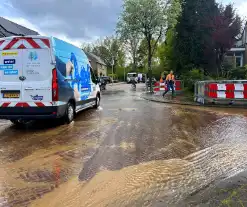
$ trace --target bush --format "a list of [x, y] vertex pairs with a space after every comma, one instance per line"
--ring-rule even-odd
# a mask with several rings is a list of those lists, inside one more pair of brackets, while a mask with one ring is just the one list
[[194, 86], [195, 82], [202, 80], [206, 80], [210, 79], [210, 77], [203, 75], [205, 74], [201, 71], [203, 70], [197, 69], [193, 69], [185, 73], [183, 73], [181, 74], [180, 79], [184, 81], [184, 85], [189, 91], [193, 92], [194, 90]]
[[246, 67], [238, 67], [236, 68], [231, 70], [230, 73], [229, 79], [235, 80], [246, 79], [247, 71]]

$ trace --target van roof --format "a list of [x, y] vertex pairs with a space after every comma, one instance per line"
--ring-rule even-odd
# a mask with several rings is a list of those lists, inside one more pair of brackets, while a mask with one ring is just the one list
[[11, 36], [0, 38], [0, 40], [6, 40], [16, 38], [23, 38], [27, 37], [32, 38], [50, 38], [48, 39], [52, 38], [48, 36], [34, 35], [29, 35], [25, 36]]

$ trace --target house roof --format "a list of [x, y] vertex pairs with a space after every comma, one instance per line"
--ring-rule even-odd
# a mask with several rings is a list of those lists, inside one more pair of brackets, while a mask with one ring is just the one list
[[105, 65], [106, 65], [104, 61], [99, 57], [92, 53], [86, 52], [85, 53], [90, 61], [94, 61], [100, 64]]
[[0, 17], [0, 27], [1, 27], [3, 31], [0, 32], [0, 36], [6, 37], [9, 36], [18, 35], [22, 36], [27, 35], [39, 35], [39, 33], [37, 32], [20, 25], [17, 24], [2, 17]]

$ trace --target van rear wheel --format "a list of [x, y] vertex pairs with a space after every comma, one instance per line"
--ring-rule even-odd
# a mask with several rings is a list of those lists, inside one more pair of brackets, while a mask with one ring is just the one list
[[75, 112], [74, 106], [73, 104], [69, 102], [67, 105], [66, 113], [65, 114], [64, 119], [65, 123], [69, 124], [70, 123], [74, 120]]

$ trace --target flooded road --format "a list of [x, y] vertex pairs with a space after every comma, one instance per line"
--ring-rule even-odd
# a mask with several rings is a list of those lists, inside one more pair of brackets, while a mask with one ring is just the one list
[[19, 206], [111, 206], [174, 206], [181, 202], [189, 196], [208, 186], [213, 182], [233, 175], [247, 168], [247, 123], [246, 112], [242, 110], [205, 108], [162, 104], [147, 101], [140, 98], [141, 85], [137, 85], [137, 92], [130, 91], [130, 85], [118, 85], [108, 88], [114, 92], [108, 92], [103, 95], [101, 106], [98, 110], [90, 109], [79, 114], [74, 122], [69, 125], [59, 125], [53, 121], [33, 123], [24, 129], [15, 128], [10, 122], [0, 120], [0, 207]]

